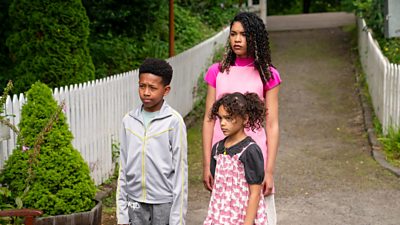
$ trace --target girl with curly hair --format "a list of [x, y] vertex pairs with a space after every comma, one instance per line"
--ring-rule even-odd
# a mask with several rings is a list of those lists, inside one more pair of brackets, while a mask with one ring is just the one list
[[211, 149], [213, 145], [225, 137], [220, 128], [220, 124], [209, 118], [209, 114], [212, 106], [221, 96], [227, 93], [239, 92], [243, 93], [250, 92], [256, 93], [265, 103], [266, 114], [265, 121], [265, 126], [255, 130], [249, 129], [245, 129], [246, 134], [252, 137], [261, 149], [264, 157], [264, 167], [265, 173], [263, 185], [263, 193], [266, 198], [266, 205], [269, 225], [276, 225], [276, 217], [274, 197], [274, 172], [279, 136], [278, 111], [278, 99], [279, 87], [281, 80], [278, 72], [274, 66], [272, 65], [268, 34], [264, 23], [259, 17], [252, 13], [242, 12], [235, 16], [230, 25], [230, 31], [224, 57], [221, 62], [212, 65], [208, 70], [205, 76], [205, 80], [208, 85], [206, 101], [205, 114], [203, 122], [203, 182], [206, 189], [213, 191], [214, 179], [211, 173], [210, 167], [211, 155]]
[[215, 180], [207, 216], [204, 225], [228, 224], [233, 225], [255, 225], [267, 224], [267, 217], [265, 211], [265, 204], [262, 192], [262, 184], [264, 177], [264, 162], [262, 153], [260, 148], [251, 137], [246, 135], [245, 128], [252, 130], [260, 129], [265, 117], [265, 108], [264, 104], [255, 93], [249, 93], [243, 94], [236, 92], [232, 94], [226, 94], [213, 104], [210, 116], [210, 119], [214, 120], [218, 118], [223, 133], [226, 137], [214, 145], [212, 149], [212, 155], [210, 167], [211, 173]]

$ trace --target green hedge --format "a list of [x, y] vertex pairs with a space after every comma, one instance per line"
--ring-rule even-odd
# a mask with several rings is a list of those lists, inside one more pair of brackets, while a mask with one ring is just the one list
[[10, 57], [13, 62], [12, 76], [15, 79], [13, 92], [18, 93], [26, 91], [35, 82], [39, 80], [53, 88], [71, 84], [84, 82], [94, 78], [94, 68], [87, 44], [87, 40], [89, 36], [89, 21], [84, 8], [80, 0], [21, 0], [17, 1], [12, 1], [9, 8], [9, 15], [12, 27], [12, 32], [8, 37], [6, 43], [10, 52]]

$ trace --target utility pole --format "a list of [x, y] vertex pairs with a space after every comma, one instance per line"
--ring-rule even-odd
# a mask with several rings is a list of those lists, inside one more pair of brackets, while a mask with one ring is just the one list
[[174, 2], [173, 0], [169, 0], [169, 57], [171, 57], [175, 55], [174, 48]]

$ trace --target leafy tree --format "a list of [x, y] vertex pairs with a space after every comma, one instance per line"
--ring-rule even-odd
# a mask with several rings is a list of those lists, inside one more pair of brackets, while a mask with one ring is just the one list
[[10, 51], [10, 56], [13, 62], [12, 74], [15, 78], [15, 92], [22, 92], [27, 90], [35, 81], [39, 80], [47, 84], [51, 87], [63, 86], [75, 83], [85, 82], [94, 78], [94, 68], [87, 45], [87, 40], [89, 36], [89, 21], [84, 8], [80, 0], [16, 0], [11, 2], [9, 13], [12, 25], [12, 33], [7, 39], [7, 45]]
[[9, 52], [7, 47], [6, 46], [6, 39], [10, 32], [10, 26], [8, 12], [8, 8], [10, 3], [9, 0], [1, 0], [0, 3], [0, 22], [1, 20], [0, 27], [0, 93], [6, 85], [8, 81], [11, 77], [9, 73], [9, 71], [11, 63], [9, 56]]
[[199, 15], [203, 23], [207, 24], [214, 29], [219, 29], [222, 27], [227, 25], [233, 18], [236, 13], [239, 12], [239, 5], [243, 5], [243, 1], [237, 0], [205, 0], [207, 1], [201, 0], [178, 0], [177, 3], [183, 7], [188, 9], [192, 12]]
[[[24, 207], [43, 210], [45, 215], [52, 215], [67, 214], [90, 210], [94, 205], [95, 186], [90, 176], [89, 168], [78, 151], [74, 149], [71, 142], [73, 137], [68, 127], [65, 116], [62, 112], [58, 114], [58, 119], [54, 120], [53, 115], [58, 109], [57, 102], [53, 99], [51, 89], [42, 83], [36, 82], [27, 93], [27, 103], [22, 107], [21, 120], [19, 125], [20, 129], [17, 146], [13, 153], [6, 162], [5, 166], [0, 176], [0, 182], [3, 186], [6, 185], [15, 197], [21, 197]], [[54, 121], [52, 122], [49, 128], [49, 121]], [[43, 128], [47, 131], [43, 133]]]
[[132, 36], [140, 35], [146, 32], [151, 26], [156, 19], [160, 10], [160, 9], [168, 7], [167, 1], [153, 0], [81, 0], [86, 10], [91, 23], [91, 30], [93, 34], [97, 34], [117, 36], [117, 35]]

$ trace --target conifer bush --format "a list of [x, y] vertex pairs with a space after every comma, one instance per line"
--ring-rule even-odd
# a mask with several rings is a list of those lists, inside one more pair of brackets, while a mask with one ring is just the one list
[[53, 99], [51, 89], [43, 83], [36, 82], [27, 93], [27, 103], [22, 107], [21, 120], [19, 125], [20, 131], [16, 148], [6, 162], [3, 170], [0, 175], [0, 182], [3, 186], [7, 186], [13, 194], [13, 197], [21, 197], [24, 207], [43, 210], [44, 215], [55, 215], [68, 214], [76, 212], [88, 211], [93, 208], [95, 204], [94, 200], [96, 188], [90, 176], [90, 172], [88, 166], [78, 151], [74, 149], [71, 142], [73, 137], [68, 127], [65, 116], [62, 112], [58, 115], [58, 118], [44, 134], [39, 148], [33, 148], [37, 144], [38, 135], [48, 123], [50, 119], [58, 108], [57, 102]]
[[94, 67], [87, 44], [89, 35], [89, 21], [84, 8], [80, 0], [20, 0], [11, 2], [9, 9], [10, 24], [12, 25], [12, 30], [9, 35], [6, 42], [13, 65], [11, 71], [15, 81], [13, 92], [18, 93], [27, 91], [31, 85], [37, 81], [40, 81], [52, 88], [83, 82], [94, 79]]

